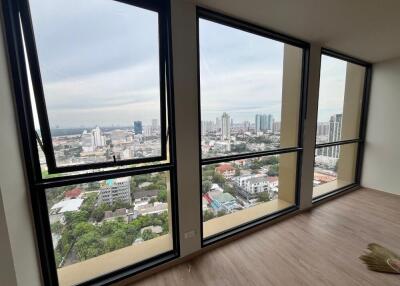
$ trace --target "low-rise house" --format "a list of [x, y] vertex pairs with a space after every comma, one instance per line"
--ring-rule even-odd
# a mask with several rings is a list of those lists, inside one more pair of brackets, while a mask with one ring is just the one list
[[221, 192], [209, 192], [208, 194], [212, 201], [212, 204], [216, 210], [223, 210], [227, 212], [231, 212], [235, 209], [240, 209], [241, 207], [237, 202], [236, 198], [231, 195], [232, 194]]
[[168, 203], [162, 203], [156, 202], [153, 204], [149, 204], [137, 206], [137, 208], [135, 205], [135, 210], [137, 210], [140, 215], [161, 214], [159, 213], [167, 212], [168, 210]]
[[128, 212], [126, 208], [119, 208], [121, 209], [117, 209], [113, 212], [114, 211], [105, 211], [104, 216], [103, 222], [104, 221], [114, 221], [118, 219], [118, 218], [122, 218], [123, 220], [128, 221]]
[[52, 206], [50, 210], [49, 215], [50, 222], [51, 224], [57, 222], [65, 223], [64, 213], [78, 211], [83, 202], [83, 199], [70, 199], [66, 200], [63, 200], [59, 202]]
[[155, 198], [157, 197], [160, 191], [161, 190], [139, 190], [141, 191], [136, 191], [133, 193], [133, 197], [135, 206], [147, 204], [150, 199]]
[[230, 164], [222, 164], [215, 168], [215, 172], [216, 172], [222, 175], [225, 179], [231, 178], [236, 175], [235, 174], [236, 169]]
[[67, 191], [66, 191], [64, 195], [65, 199], [73, 199], [80, 198], [82, 192], [81, 189], [77, 188], [74, 188], [74, 189]]

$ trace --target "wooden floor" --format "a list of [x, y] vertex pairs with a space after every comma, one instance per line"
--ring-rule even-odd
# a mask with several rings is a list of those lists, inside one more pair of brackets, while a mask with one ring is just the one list
[[344, 286], [349, 285], [400, 286], [400, 275], [385, 274], [368, 271], [358, 258], [363, 252], [367, 244], [371, 242], [377, 242], [400, 253], [400, 197], [372, 190], [362, 189], [343, 196], [321, 205], [306, 213], [301, 214], [206, 253], [194, 259], [188, 263], [182, 264], [135, 283], [138, 286], [162, 286], [166, 285], [177, 286], [192, 286], [205, 285], [210, 286], [259, 285], [265, 286], [272, 285], [276, 286], [305, 285], [333, 285]]

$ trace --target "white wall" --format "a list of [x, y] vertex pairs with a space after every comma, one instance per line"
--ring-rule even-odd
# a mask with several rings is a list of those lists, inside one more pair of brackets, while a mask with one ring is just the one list
[[400, 170], [400, 122], [399, 118], [400, 112], [400, 58], [373, 65], [372, 80], [366, 142], [362, 178], [362, 185], [368, 187], [400, 195], [400, 186], [399, 182]]

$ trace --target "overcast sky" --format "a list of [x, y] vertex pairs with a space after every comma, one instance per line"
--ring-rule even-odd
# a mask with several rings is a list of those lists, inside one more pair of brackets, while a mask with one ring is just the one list
[[[153, 117], [159, 119], [159, 83], [157, 14], [149, 11], [118, 2], [106, 0], [31, 0], [31, 9], [46, 101], [51, 126], [67, 127], [125, 125], [130, 125], [137, 120], [141, 120], [148, 125]], [[228, 112], [237, 123], [246, 120], [253, 122], [256, 113], [271, 113], [279, 122], [281, 109], [283, 52], [282, 43], [244, 32], [205, 20], [200, 20], [200, 35], [202, 120], [214, 120], [224, 112]], [[327, 60], [320, 74], [330, 75], [326, 81], [322, 77], [321, 90], [327, 99], [320, 99], [320, 115], [326, 122], [330, 115], [336, 112], [335, 102], [343, 96], [344, 85], [341, 81], [345, 75], [345, 65], [338, 65], [333, 61]]]
[[106, 0], [30, 0], [46, 101], [51, 126], [63, 127], [124, 125], [130, 125], [138, 119], [149, 125], [153, 117], [159, 119], [159, 76], [158, 43], [158, 25], [156, 13], [118, 2]]
[[327, 56], [323, 55], [321, 59], [320, 86], [319, 100], [318, 111], [318, 122], [328, 122], [331, 115], [338, 114], [343, 112], [344, 96], [346, 73], [347, 62], [342, 60]]

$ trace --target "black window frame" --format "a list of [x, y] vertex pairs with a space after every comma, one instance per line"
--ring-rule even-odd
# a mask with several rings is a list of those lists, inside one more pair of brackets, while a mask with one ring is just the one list
[[[299, 209], [301, 169], [303, 152], [303, 132], [304, 122], [307, 116], [307, 100], [308, 78], [310, 44], [306, 42], [284, 34], [229, 16], [207, 9], [201, 7], [197, 7], [196, 19], [197, 27], [197, 71], [198, 93], [198, 120], [199, 142], [199, 158], [200, 166], [199, 170], [200, 174], [200, 212], [201, 224], [200, 228], [201, 242], [201, 246], [205, 247], [267, 222]], [[302, 49], [302, 64], [301, 87], [299, 110], [298, 133], [297, 147], [283, 148], [258, 152], [252, 152], [241, 154], [207, 158], [203, 158], [201, 147], [201, 100], [200, 77], [200, 59], [199, 22], [200, 18], [206, 20], [246, 32], [294, 46]], [[234, 160], [247, 159], [280, 154], [289, 154], [292, 153], [297, 153], [295, 197], [295, 202], [293, 206], [274, 212], [226, 230], [208, 237], [204, 239], [203, 232], [202, 189], [202, 166], [212, 164], [225, 162]]]
[[166, 68], [168, 55], [168, 43], [167, 34], [164, 27], [163, 11], [165, 10], [165, 4], [160, 3], [163, 1], [153, 0], [148, 1], [138, 0], [112, 0], [152, 11], [158, 13], [158, 22], [159, 66], [159, 76], [160, 108], [160, 121], [161, 155], [142, 158], [134, 158], [122, 160], [116, 160], [115, 155], [113, 161], [107, 161], [95, 163], [57, 166], [52, 139], [51, 131], [45, 99], [40, 69], [40, 65], [38, 53], [35, 41], [34, 29], [29, 6], [29, 1], [17, 0], [19, 8], [21, 21], [23, 30], [23, 37], [25, 41], [28, 63], [31, 73], [31, 77], [34, 94], [33, 95], [36, 101], [37, 113], [40, 125], [40, 129], [42, 140], [38, 140], [45, 156], [49, 174], [65, 172], [69, 172], [127, 165], [128, 164], [136, 164], [163, 161], [167, 159], [167, 144], [168, 136], [167, 132], [166, 97], [166, 76], [167, 72]]
[[22, 14], [22, 7], [27, 4], [27, 0], [3, 0], [2, 4], [3, 18], [9, 64], [19, 132], [25, 167], [34, 224], [37, 250], [39, 254], [42, 278], [44, 285], [59, 285], [52, 241], [50, 224], [45, 190], [49, 188], [84, 183], [113, 178], [167, 171], [170, 175], [170, 205], [172, 224], [172, 250], [93, 278], [87, 281], [83, 281], [76, 285], [109, 285], [127, 278], [177, 258], [180, 257], [177, 188], [175, 134], [173, 86], [170, 1], [160, 0], [113, 0], [152, 10], [157, 9], [162, 29], [166, 40], [165, 45], [165, 61], [164, 66], [166, 70], [165, 76], [166, 94], [165, 102], [166, 106], [166, 115], [169, 124], [167, 132], [169, 143], [169, 162], [156, 162], [152, 165], [130, 166], [132, 163], [124, 162], [125, 168], [116, 168], [78, 174], [65, 174], [65, 176], [50, 178], [42, 178], [38, 150], [37, 135], [34, 126], [33, 113], [29, 94], [28, 77], [24, 53], [24, 49], [20, 18]]
[[[369, 99], [372, 71], [372, 64], [368, 62], [364, 61], [328, 48], [321, 48], [321, 61], [323, 56], [328, 56], [364, 67], [365, 69], [363, 92], [362, 98], [359, 130], [358, 134], [358, 138], [346, 140], [341, 140], [332, 142], [315, 144], [315, 151], [318, 149], [335, 146], [340, 146], [348, 144], [357, 144], [357, 152], [355, 176], [354, 182], [347, 185], [317, 196], [313, 197], [312, 202], [317, 203], [328, 198], [332, 197], [349, 190], [355, 189], [360, 187], [361, 181], [362, 168], [366, 134], [368, 113]], [[318, 115], [319, 103], [319, 94], [318, 92], [317, 109], [317, 113]], [[318, 124], [318, 120], [315, 121], [315, 131]], [[314, 156], [314, 164], [313, 168], [315, 168], [315, 153]], [[316, 134], [315, 136], [315, 143], [316, 141]]]

